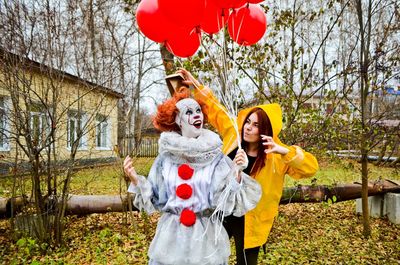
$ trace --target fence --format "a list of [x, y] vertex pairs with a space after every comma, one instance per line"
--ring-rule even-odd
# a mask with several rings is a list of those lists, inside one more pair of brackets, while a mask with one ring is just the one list
[[150, 138], [143, 138], [140, 143], [138, 147], [134, 150], [134, 156], [139, 157], [156, 157], [158, 154], [158, 138], [152, 137]]

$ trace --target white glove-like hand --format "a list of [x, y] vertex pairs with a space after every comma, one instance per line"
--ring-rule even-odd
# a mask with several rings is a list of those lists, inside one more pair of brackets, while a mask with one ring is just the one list
[[248, 167], [249, 161], [246, 152], [242, 149], [238, 149], [238, 150], [235, 157], [233, 161], [236, 166], [240, 172], [241, 171], [242, 171]]
[[137, 174], [133, 166], [133, 162], [131, 158], [128, 156], [127, 156], [124, 161], [124, 172], [131, 182], [135, 185], [137, 185], [137, 178], [138, 180]]
[[190, 72], [183, 68], [181, 68], [176, 72], [180, 74], [184, 77], [184, 81], [182, 83], [189, 86], [193, 85], [195, 88], [199, 88], [201, 85], [199, 81], [195, 78], [193, 76]]

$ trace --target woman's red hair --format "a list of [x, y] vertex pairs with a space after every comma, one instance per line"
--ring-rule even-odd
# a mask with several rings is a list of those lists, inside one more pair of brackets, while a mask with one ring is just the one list
[[[157, 107], [157, 112], [153, 119], [153, 124], [155, 128], [163, 132], [166, 131], [180, 131], [180, 129], [175, 122], [176, 115], [180, 112], [179, 111], [176, 106], [176, 103], [182, 99], [189, 98], [191, 94], [189, 89], [186, 87], [180, 87], [174, 94], [171, 98], [165, 101]], [[203, 110], [203, 106], [202, 107]]]
[[[273, 132], [271, 123], [269, 118], [267, 114], [260, 108], [255, 108], [249, 112], [246, 117], [245, 122], [251, 114], [255, 113], [257, 116], [259, 132], [260, 136], [261, 134], [273, 137]], [[264, 152], [265, 148], [263, 144], [262, 144], [261, 135], [259, 140], [258, 145], [257, 157], [253, 166], [251, 170], [250, 175], [255, 176], [265, 165], [266, 152]], [[244, 139], [244, 123], [241, 132], [242, 132], [241, 136], [242, 148], [247, 152], [248, 144]]]

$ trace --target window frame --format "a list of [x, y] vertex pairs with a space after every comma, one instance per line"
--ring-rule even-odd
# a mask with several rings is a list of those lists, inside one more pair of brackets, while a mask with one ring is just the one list
[[8, 117], [9, 119], [10, 109], [10, 105], [9, 98], [6, 96], [0, 96], [0, 101], [4, 104], [0, 105], [0, 112], [2, 111], [4, 115], [4, 119], [0, 120], [3, 126], [4, 132], [0, 132], [0, 134], [2, 134], [4, 138], [4, 142], [2, 144], [0, 141], [0, 152], [9, 151], [11, 150], [10, 141], [10, 123]]
[[[96, 150], [112, 150], [111, 147], [111, 125], [109, 117], [102, 115], [98, 114], [97, 116], [96, 114], [95, 127], [96, 131], [95, 132], [95, 146]], [[99, 126], [101, 126], [105, 124], [106, 125], [104, 129], [104, 127], [100, 129], [101, 131], [100, 133], [104, 134], [103, 137], [105, 137], [100, 139], [101, 144], [105, 144], [104, 146], [102, 145], [98, 145], [99, 130]]]
[[39, 138], [38, 139], [38, 143], [37, 147], [42, 148], [45, 143], [46, 140], [49, 140], [48, 136], [50, 133], [50, 120], [48, 115], [46, 111], [40, 110], [40, 106], [38, 110], [29, 110], [29, 121], [30, 119], [29, 129], [32, 134], [32, 141], [34, 140], [36, 132], [34, 126], [34, 120], [36, 116], [39, 117], [39, 129], [37, 133]]
[[82, 130], [82, 136], [79, 140], [79, 144], [77, 150], [88, 150], [88, 144], [87, 133], [85, 130], [87, 126], [88, 119], [86, 113], [81, 111], [81, 112], [73, 110], [71, 110], [67, 112], [67, 135], [66, 148], [67, 150], [71, 150], [72, 146], [70, 139], [71, 134], [70, 127], [71, 121], [75, 121], [75, 125], [74, 136], [76, 140], [78, 133], [76, 124], [80, 124], [80, 130]]

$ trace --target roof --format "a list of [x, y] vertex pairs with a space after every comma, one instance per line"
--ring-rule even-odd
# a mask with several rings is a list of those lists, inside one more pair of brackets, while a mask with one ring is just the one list
[[5, 50], [4, 48], [0, 47], [0, 58], [7, 60], [13, 59], [15, 61], [21, 62], [27, 67], [33, 69], [42, 73], [46, 73], [50, 70], [56, 73], [66, 79], [73, 82], [84, 85], [92, 87], [96, 90], [103, 93], [113, 96], [117, 98], [123, 98], [125, 95], [109, 88], [99, 85], [81, 78], [66, 72], [48, 66], [30, 59], [10, 52]]
[[387, 127], [399, 127], [400, 125], [400, 120], [392, 120], [387, 119], [383, 120], [371, 120], [374, 122], [378, 124], [379, 125]]
[[[385, 86], [384, 91], [385, 89], [385, 93], [393, 95], [400, 95], [400, 91], [399, 87], [389, 86]], [[383, 92], [381, 91], [380, 91], [381, 93]]]

